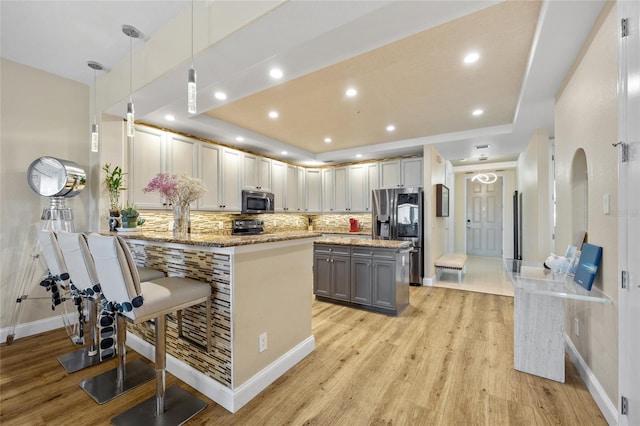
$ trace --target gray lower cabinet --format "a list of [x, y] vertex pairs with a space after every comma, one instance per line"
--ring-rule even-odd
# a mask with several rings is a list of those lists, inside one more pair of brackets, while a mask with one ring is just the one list
[[319, 250], [317, 247], [314, 251], [314, 294], [338, 300], [350, 301], [350, 247], [344, 246], [322, 245]]
[[351, 246], [328, 245], [316, 243], [314, 247], [314, 294], [321, 298], [341, 301], [368, 309], [396, 314], [400, 313], [409, 303], [409, 279], [408, 250], [399, 251], [392, 249], [387, 249]]
[[361, 258], [352, 256], [351, 261], [351, 302], [366, 305], [371, 305], [372, 297], [372, 261], [371, 257], [367, 258]]

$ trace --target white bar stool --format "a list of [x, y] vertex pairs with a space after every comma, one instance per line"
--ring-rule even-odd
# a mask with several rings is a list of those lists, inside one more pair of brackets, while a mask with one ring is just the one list
[[[79, 350], [59, 356], [57, 359], [67, 372], [72, 373], [94, 365], [99, 364], [102, 360], [98, 355], [98, 337], [96, 333], [96, 305], [94, 297], [85, 297], [81, 290], [82, 298], [78, 301], [82, 304], [79, 308], [82, 313], [86, 304], [89, 345]], [[41, 230], [38, 234], [42, 254], [52, 279], [54, 283], [66, 289], [71, 289], [72, 282], [75, 287], [75, 281], [70, 279], [70, 274], [62, 253], [59, 244], [56, 234], [50, 230]], [[78, 339], [84, 340], [84, 326], [83, 321], [79, 318]], [[51, 286], [50, 291], [57, 292], [57, 287]], [[61, 303], [59, 299], [53, 304]]]
[[156, 333], [155, 352], [156, 395], [112, 419], [114, 425], [155, 425], [182, 424], [204, 409], [208, 404], [175, 385], [166, 390], [165, 372], [166, 366], [166, 314], [202, 303], [206, 304], [207, 351], [211, 349], [211, 289], [209, 284], [186, 278], [170, 277], [140, 282], [130, 251], [125, 241], [119, 237], [91, 234], [88, 238], [88, 244], [95, 263], [96, 270], [105, 298], [118, 310], [118, 325], [126, 320], [136, 324], [155, 318], [155, 329]]

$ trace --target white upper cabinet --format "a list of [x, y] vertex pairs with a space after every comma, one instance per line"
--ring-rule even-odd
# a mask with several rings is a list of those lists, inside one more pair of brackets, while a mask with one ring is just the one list
[[393, 188], [401, 186], [400, 183], [401, 179], [400, 166], [400, 160], [393, 160], [391, 161], [387, 161], [380, 163], [380, 184], [381, 188]]
[[298, 212], [298, 180], [297, 178], [298, 170], [297, 166], [286, 164], [285, 188], [284, 211], [289, 212]]
[[216, 145], [201, 142], [199, 146], [198, 165], [199, 178], [203, 181], [207, 188], [207, 190], [197, 202], [197, 208], [200, 210], [219, 210], [221, 205], [220, 200], [220, 173], [219, 166], [222, 148]]
[[257, 189], [265, 191], [271, 191], [272, 184], [271, 183], [272, 178], [271, 177], [271, 164], [272, 160], [263, 157], [259, 157], [257, 167], [257, 179], [258, 177]]
[[306, 190], [306, 175], [304, 167], [297, 167], [297, 185], [296, 183], [297, 189], [297, 211], [302, 213], [307, 211]]
[[365, 164], [359, 164], [348, 167], [348, 187], [350, 194], [350, 201], [347, 210], [351, 212], [365, 212], [367, 208], [366, 202], [368, 193], [368, 185], [366, 185], [367, 175], [366, 176], [367, 169]]
[[271, 161], [271, 191], [274, 195], [274, 208], [275, 212], [285, 212], [285, 202], [284, 200], [286, 195], [285, 180], [286, 164], [278, 161]]
[[258, 157], [255, 155], [244, 153], [242, 157], [242, 188], [258, 188]]
[[401, 168], [402, 178], [401, 182], [402, 186], [407, 187], [423, 187], [423, 162], [422, 158], [410, 158], [401, 160]]
[[[167, 148], [168, 156], [167, 160], [168, 166], [166, 171], [170, 173], [180, 174], [184, 174], [189, 177], [197, 177], [198, 170], [197, 169], [198, 147], [200, 142], [181, 136], [166, 133], [167, 143]], [[197, 202], [192, 202], [190, 208], [197, 209]]]
[[197, 209], [202, 210], [233, 212], [239, 212], [241, 208], [242, 152], [207, 143], [200, 143], [198, 159], [199, 176], [206, 186], [208, 191], [198, 200]]
[[305, 211], [311, 213], [318, 213], [322, 212], [322, 193], [323, 191], [321, 169], [305, 169], [306, 185], [306, 204]]
[[333, 169], [334, 188], [333, 195], [333, 212], [346, 212], [350, 210], [349, 190], [348, 171], [348, 167], [338, 167]]
[[330, 168], [322, 169], [322, 211], [326, 213], [333, 212], [334, 206], [334, 171]]
[[374, 168], [369, 164], [358, 164], [346, 167], [337, 167], [325, 172], [325, 180], [333, 182], [332, 187], [332, 194], [329, 188], [325, 188], [325, 196], [332, 197], [333, 203], [331, 207], [333, 212], [365, 212], [369, 211], [370, 203], [369, 174], [374, 174], [373, 184], [377, 186], [377, 164]]
[[365, 212], [369, 212], [372, 211], [372, 190], [380, 189], [379, 178], [379, 163], [369, 163], [365, 164], [366, 176], [365, 201]]
[[121, 203], [125, 204], [128, 202], [135, 205], [138, 209], [156, 209], [165, 208], [165, 200], [156, 192], [144, 193], [143, 190], [147, 185], [157, 174], [165, 171], [166, 166], [165, 151], [166, 139], [165, 132], [151, 128], [140, 126], [136, 126], [136, 134], [134, 139], [129, 138], [129, 165], [126, 180], [128, 191], [128, 200], [121, 199]]
[[387, 161], [380, 163], [380, 188], [386, 188], [405, 187], [422, 186], [422, 158], [411, 158], [407, 159]]
[[242, 173], [243, 177], [242, 182], [242, 188], [266, 191], [270, 191], [271, 183], [271, 161], [270, 159], [247, 153], [242, 153], [242, 157], [243, 169]]
[[220, 179], [221, 189], [220, 209], [229, 212], [240, 212], [241, 208], [241, 170], [242, 153], [238, 151], [226, 148], [223, 148], [222, 152], [221, 171]]
[[199, 142], [195, 140], [180, 136], [167, 134], [168, 144], [168, 163], [167, 172], [179, 174], [183, 173], [190, 177], [197, 177], [197, 159], [198, 151], [197, 147]]

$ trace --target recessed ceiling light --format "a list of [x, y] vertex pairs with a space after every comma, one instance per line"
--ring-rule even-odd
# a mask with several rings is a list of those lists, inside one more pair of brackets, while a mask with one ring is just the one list
[[332, 141], [333, 140], [329, 137], [326, 137], [324, 140], [325, 143], [331, 143]]
[[168, 114], [164, 116], [165, 120], [170, 121], [175, 121], [175, 116], [171, 115], [172, 114]]
[[269, 115], [270, 118], [274, 119], [278, 118], [279, 115], [277, 111], [273, 110], [275, 111], [270, 111], [268, 115]]
[[459, 161], [464, 162], [468, 161], [467, 160], [466, 158], [463, 158]]
[[277, 68], [274, 68], [270, 70], [270, 76], [275, 79], [279, 79], [283, 77], [283, 71]]
[[357, 95], [357, 90], [354, 88], [348, 88], [345, 93], [347, 97], [353, 97]]
[[474, 116], [478, 116], [482, 115], [484, 111], [481, 109], [477, 109], [472, 112], [473, 117]]
[[389, 132], [393, 132], [395, 130], [395, 126], [391, 124], [387, 126], [386, 129]]
[[479, 59], [479, 55], [477, 52], [473, 52], [468, 54], [464, 57], [464, 61], [466, 64], [470, 64], [475, 62]]
[[237, 142], [243, 142], [245, 140], [244, 137], [240, 136], [237, 136], [236, 139]]
[[282, 151], [281, 153], [282, 155], [286, 155], [289, 153], [286, 151]]
[[214, 97], [219, 100], [225, 100], [227, 99], [227, 95], [223, 92], [219, 91], [217, 91], [214, 93]]
[[361, 158], [362, 156], [362, 154], [357, 154], [356, 156], [357, 158]]

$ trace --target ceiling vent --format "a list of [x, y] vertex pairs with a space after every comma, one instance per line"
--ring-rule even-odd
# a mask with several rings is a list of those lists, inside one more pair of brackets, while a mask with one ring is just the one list
[[473, 147], [477, 150], [486, 149], [490, 147], [491, 146], [487, 144], [484, 144], [480, 145], [476, 145]]

